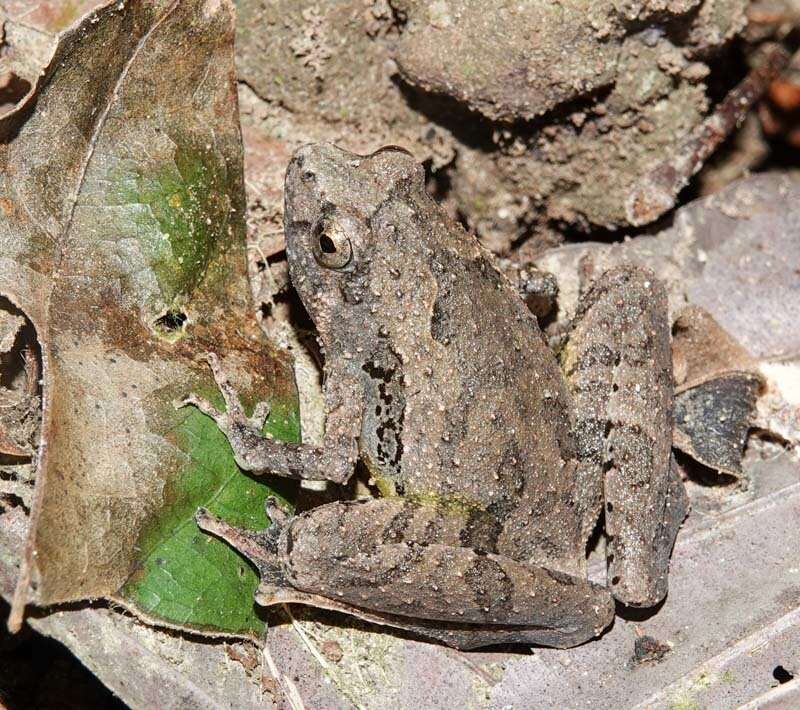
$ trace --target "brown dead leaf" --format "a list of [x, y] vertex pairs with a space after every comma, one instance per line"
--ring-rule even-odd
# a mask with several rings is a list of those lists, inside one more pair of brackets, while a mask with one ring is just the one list
[[752, 373], [757, 376], [758, 366], [753, 357], [726, 331], [717, 322], [709, 312], [699, 306], [687, 306], [676, 315], [673, 326], [673, 370], [675, 378], [676, 394], [724, 375], [736, 372]]
[[2, 61], [0, 65], [0, 115], [10, 110], [30, 91], [40, 72], [46, 66], [55, 46], [56, 35], [78, 20], [86, 13], [102, 4], [104, 0], [4, 0], [0, 5], [0, 20], [3, 28], [2, 41]]
[[712, 469], [736, 476], [742, 475], [741, 459], [749, 428], [754, 419], [756, 399], [764, 383], [756, 362], [732, 336], [724, 330], [706, 310], [697, 306], [688, 306], [678, 313], [673, 326], [673, 370], [675, 377], [675, 421], [673, 445]]
[[20, 316], [15, 315], [4, 310], [0, 310], [0, 355], [9, 352], [12, 348], [16, 339], [17, 334], [24, 323], [24, 319]]
[[32, 340], [32, 326], [7, 300], [0, 297], [0, 454], [18, 459], [31, 457], [39, 428], [39, 411], [41, 402], [39, 388], [39, 359], [36, 344]]
[[[170, 535], [158, 513], [183, 504], [198, 462], [184, 426], [191, 414], [175, 411], [171, 401], [192, 389], [211, 389], [206, 366], [196, 356], [210, 349], [222, 353], [251, 398], [269, 398], [283, 413], [294, 406], [295, 393], [289, 361], [264, 341], [249, 315], [244, 252], [244, 185], [233, 66], [233, 5], [227, 0], [135, 0], [107, 3], [60, 36], [53, 57], [28, 99], [0, 122], [0, 291], [33, 322], [42, 351], [44, 399], [36, 491], [14, 614], [17, 623], [26, 600], [44, 604], [114, 594], [139, 570], [156, 533]], [[128, 603], [159, 616], [134, 592]]]

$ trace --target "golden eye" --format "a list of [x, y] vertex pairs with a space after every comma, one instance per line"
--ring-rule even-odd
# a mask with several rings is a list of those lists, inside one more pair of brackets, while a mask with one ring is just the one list
[[353, 254], [351, 242], [341, 224], [335, 221], [325, 221], [318, 226], [314, 233], [312, 245], [315, 259], [321, 266], [332, 269], [341, 269], [349, 264]]

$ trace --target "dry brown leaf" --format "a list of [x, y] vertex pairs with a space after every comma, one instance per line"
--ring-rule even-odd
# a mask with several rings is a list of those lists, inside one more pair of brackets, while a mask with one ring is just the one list
[[[252, 602], [230, 621], [216, 605], [197, 620], [183, 598], [165, 609], [163, 592], [148, 583], [160, 564], [181, 564], [154, 554], [165, 540], [176, 540], [199, 499], [214, 497], [237, 509], [230, 480], [229, 454], [218, 441], [209, 447], [195, 413], [173, 409], [172, 400], [195, 388], [212, 389], [206, 365], [196, 357], [209, 349], [220, 353], [248, 395], [273, 401], [272, 427], [291, 435], [295, 393], [290, 363], [264, 340], [249, 313], [245, 277], [242, 159], [233, 66], [233, 5], [227, 0], [135, 0], [107, 3], [59, 37], [54, 56], [27, 100], [0, 121], [0, 291], [34, 323], [42, 351], [44, 407], [32, 523], [15, 602], [14, 622], [27, 600], [45, 604], [118, 593], [139, 612], [167, 621], [253, 632]], [[219, 577], [234, 585], [241, 562], [230, 552], [227, 573], [210, 564], [205, 577], [190, 567], [201, 588], [183, 590], [193, 599], [218, 594]], [[255, 527], [263, 523], [258, 492], [265, 487], [250, 481], [247, 497], [256, 506], [244, 514]], [[246, 604], [247, 592], [235, 603]]]

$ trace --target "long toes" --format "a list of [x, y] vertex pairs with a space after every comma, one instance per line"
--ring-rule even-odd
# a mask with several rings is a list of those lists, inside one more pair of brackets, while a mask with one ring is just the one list
[[205, 353], [204, 357], [209, 365], [215, 380], [225, 380], [226, 378], [224, 371], [222, 368], [219, 358], [215, 353], [210, 351]]
[[219, 360], [218, 356], [212, 352], [208, 352], [205, 356], [210, 367], [215, 381], [224, 399], [228, 413], [237, 418], [243, 418], [243, 410], [239, 398]]
[[211, 513], [205, 507], [198, 507], [195, 513], [195, 520], [199, 528], [204, 531], [215, 535], [227, 541], [235, 547], [238, 547], [237, 543], [243, 538], [247, 536], [247, 532], [231, 525], [225, 521]]
[[173, 406], [178, 409], [188, 406], [194, 406], [204, 414], [212, 418], [216, 421], [220, 419], [222, 415], [217, 409], [206, 400], [192, 393], [172, 402]]
[[201, 507], [195, 511], [195, 520], [199, 528], [218, 537], [226, 542], [237, 551], [251, 560], [259, 569], [261, 574], [275, 564], [275, 555], [264, 545], [263, 534], [253, 532], [235, 527], [210, 513], [207, 509]]
[[270, 413], [270, 404], [267, 402], [258, 402], [256, 405], [250, 418], [250, 422], [253, 428], [260, 430], [263, 428]]
[[203, 507], [198, 507], [195, 513], [195, 520], [198, 526], [203, 530], [214, 533], [221, 529], [230, 527], [229, 525], [217, 517], [211, 514], [209, 510]]
[[268, 496], [265, 501], [265, 507], [266, 513], [272, 523], [281, 526], [287, 524], [289, 521], [291, 516], [289, 512], [284, 509], [278, 502], [277, 498], [273, 496]]

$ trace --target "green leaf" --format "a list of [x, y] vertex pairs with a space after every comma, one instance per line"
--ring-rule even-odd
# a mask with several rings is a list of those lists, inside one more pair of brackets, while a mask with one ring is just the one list
[[[294, 497], [294, 486], [288, 481], [278, 481], [281, 490], [276, 490], [275, 479], [259, 480], [246, 475], [237, 467], [226, 439], [212, 420], [193, 408], [187, 408], [185, 417], [174, 431], [175, 443], [188, 455], [189, 460], [178, 476], [170, 502], [142, 537], [140, 567], [121, 591], [123, 598], [133, 603], [147, 615], [174, 624], [208, 630], [247, 635], [261, 633], [265, 624], [254, 608], [253, 595], [259, 581], [255, 570], [226, 544], [201, 531], [194, 522], [194, 512], [201, 505], [236, 526], [254, 530], [265, 529], [269, 523], [264, 511], [264, 500], [269, 495], [278, 495], [285, 504]], [[274, 405], [264, 430], [280, 440], [299, 441], [300, 435], [296, 406], [291, 402], [289, 407]]]

